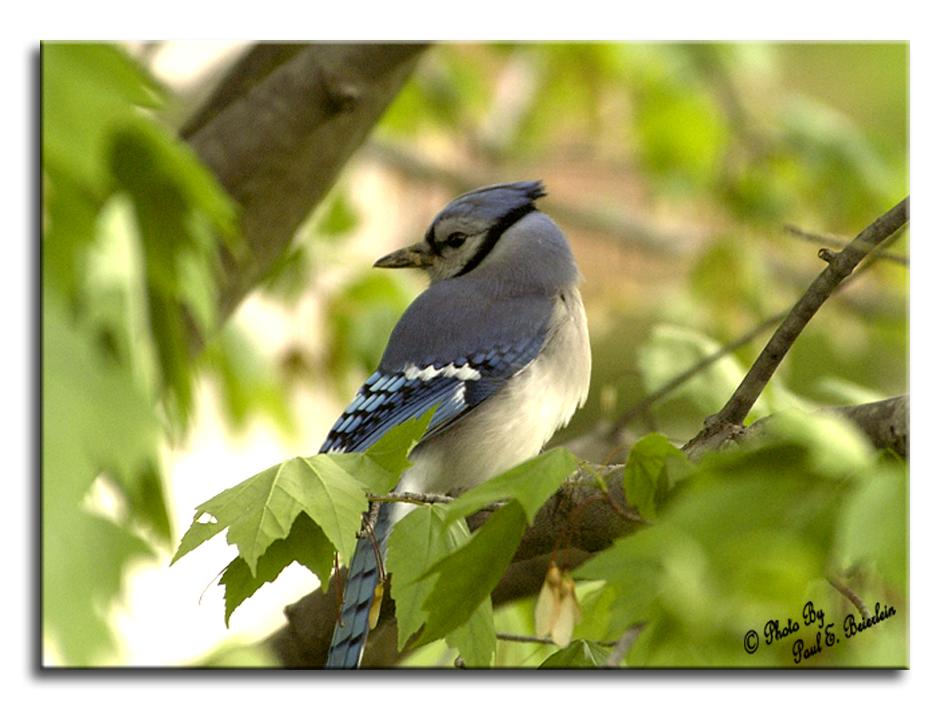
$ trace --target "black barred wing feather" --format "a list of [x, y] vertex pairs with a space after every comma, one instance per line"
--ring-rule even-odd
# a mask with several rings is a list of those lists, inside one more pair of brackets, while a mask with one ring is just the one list
[[390, 428], [402, 422], [421, 415], [434, 406], [439, 405], [435, 415], [443, 419], [460, 410], [458, 405], [459, 391], [464, 389], [464, 383], [447, 377], [441, 377], [424, 380], [420, 378], [411, 379], [404, 373], [394, 373], [377, 370], [369, 378], [332, 428], [320, 452], [363, 451], [374, 443]]
[[543, 346], [545, 338], [542, 334], [508, 345], [493, 346], [481, 351], [461, 356], [450, 362], [421, 362], [408, 365], [398, 371], [378, 370], [371, 375], [333, 426], [319, 452], [362, 451], [372, 445], [390, 428], [423, 414], [433, 407], [437, 407], [423, 440], [451, 425], [501, 388], [509, 378], [515, 375], [535, 359]]

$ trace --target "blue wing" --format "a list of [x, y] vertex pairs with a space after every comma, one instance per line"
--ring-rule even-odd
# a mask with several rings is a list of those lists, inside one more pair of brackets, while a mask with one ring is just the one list
[[461, 356], [450, 362], [442, 361], [419, 362], [398, 371], [380, 368], [371, 375], [333, 426], [319, 452], [362, 451], [372, 445], [390, 428], [423, 414], [433, 407], [437, 407], [423, 440], [453, 424], [500, 389], [508, 379], [519, 372], [537, 357], [545, 342], [545, 334], [541, 333], [507, 345], [495, 346]]

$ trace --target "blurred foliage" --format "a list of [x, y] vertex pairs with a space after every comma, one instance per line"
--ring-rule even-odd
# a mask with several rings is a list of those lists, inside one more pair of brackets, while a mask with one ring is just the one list
[[[202, 368], [221, 384], [228, 413], [235, 423], [243, 422], [252, 408], [267, 407], [282, 426], [290, 426], [289, 410], [276, 393], [265, 367], [248, 365], [254, 350], [231, 329], [221, 332], [200, 363], [192, 356], [198, 342], [211, 339], [218, 329], [217, 294], [220, 249], [241, 250], [233, 204], [194, 155], [149, 112], [165, 102], [165, 92], [129, 56], [110, 44], [44, 44], [43, 49], [43, 244], [42, 248], [43, 348], [43, 600], [44, 636], [65, 664], [88, 665], [112, 659], [117, 649], [107, 620], [130, 562], [172, 542], [161, 453], [165, 443], [179, 440], [187, 430], [194, 405], [195, 377]], [[99, 480], [109, 483], [119, 511], [108, 519], [90, 503], [90, 489]]]
[[[469, 43], [438, 45], [429, 50], [373, 135], [435, 166], [494, 181], [539, 176], [547, 180], [551, 202], [596, 214], [633, 215], [672, 243], [662, 254], [630, 237], [559, 217], [583, 266], [594, 358], [591, 398], [559, 442], [616, 417], [703, 358], [793, 303], [823, 266], [810, 246], [781, 233], [786, 222], [820, 233], [851, 236], [907, 193], [907, 45], [892, 43], [761, 44]], [[168, 545], [174, 535], [168, 515], [161, 453], [188, 434], [200, 376], [215, 387], [226, 421], [240, 430], [261, 414], [286, 433], [294, 430], [293, 387], [306, 386], [346, 398], [376, 364], [393, 325], [414, 295], [406, 276], [353, 268], [372, 209], [386, 209], [360, 195], [349, 170], [260, 284], [262, 297], [287, 309], [315, 300], [321, 344], [314, 350], [293, 340], [265, 356], [241, 322], [218, 323], [216, 308], [222, 251], [242, 251], [235, 206], [160, 118], [174, 97], [119, 48], [106, 45], [48, 44], [43, 47], [43, 635], [66, 664], [94, 664], [117, 655], [108, 617], [130, 565]], [[633, 624], [647, 623], [623, 663], [631, 665], [794, 665], [789, 638], [747, 654], [742, 635], [771, 619], [799, 618], [804, 601], [813, 600], [838, 626], [854, 608], [823, 578], [841, 574], [866, 600], [894, 605], [898, 615], [848, 640], [806, 662], [811, 665], [902, 665], [906, 663], [906, 463], [869, 452], [859, 436], [838, 421], [790, 416], [771, 436], [690, 465], [674, 452], [728, 397], [761, 348], [763, 336], [735, 350], [657, 403], [628, 426], [641, 440], [614, 460], [626, 461], [626, 497], [653, 523], [575, 570], [580, 614], [569, 646], [494, 640], [494, 630], [530, 636], [535, 632], [533, 598], [491, 611], [486, 592], [539, 501], [570, 471], [563, 459], [529, 463], [532, 485], [516, 474], [472, 493], [469, 502], [506, 501], [483, 529], [470, 536], [450, 511], [436, 505], [406, 517], [392, 539], [400, 645], [427, 621], [429, 631], [408, 652], [404, 665], [451, 665], [460, 654], [467, 665], [584, 667], [603, 664], [613, 645]], [[880, 261], [832, 299], [803, 333], [749, 417], [860, 402], [905, 392], [907, 385], [907, 268]], [[335, 551], [347, 552], [369, 489], [385, 484], [400, 465], [398, 457], [318, 464], [334, 504], [312, 490], [304, 508], [272, 510], [278, 522], [251, 552], [236, 527], [238, 554], [222, 575], [226, 616], [295, 559], [326, 581]], [[195, 545], [234, 522], [211, 499], [214, 524], [199, 515], [186, 537]], [[268, 659], [235, 647], [207, 657], [206, 664], [256, 665]], [[299, 458], [265, 471], [266, 482], [311, 480]], [[90, 489], [103, 482], [119, 501], [116, 513], [107, 515], [90, 503]], [[407, 554], [424, 537], [443, 540], [424, 560]], [[421, 178], [397, 167], [392, 180]], [[888, 248], [907, 254], [904, 236]]]
[[[326, 365], [330, 373], [343, 387], [342, 396], [347, 396], [360, 385], [367, 374], [375, 370], [393, 327], [411, 301], [412, 295], [403, 282], [384, 272], [370, 272], [355, 278], [346, 284], [326, 302], [326, 310], [329, 342]], [[358, 382], [352, 382], [348, 376], [354, 369]]]
[[[906, 464], [872, 454], [863, 438], [841, 420], [780, 414], [782, 423], [774, 433], [731, 451], [708, 455], [662, 506], [654, 525], [620, 541], [576, 570], [577, 577], [604, 580], [614, 596], [603, 629], [609, 640], [610, 630], [646, 623], [645, 629], [626, 658], [631, 665], [670, 666], [795, 666], [794, 640], [813, 644], [815, 631], [802, 618], [807, 601], [826, 612], [826, 623], [833, 623], [839, 646], [824, 645], [824, 653], [804, 665], [907, 665]], [[875, 602], [896, 607], [897, 615], [872, 631], [850, 639], [843, 636], [847, 614], [860, 615], [823, 577], [861, 568], [861, 595], [873, 612]], [[795, 621], [800, 628], [788, 637], [766, 644], [768, 620]], [[741, 641], [749, 630], [757, 631], [762, 644], [751, 654]], [[858, 568], [858, 561], [879, 563]]]
[[242, 428], [248, 424], [251, 416], [255, 414], [266, 414], [285, 430], [292, 430], [295, 425], [282, 382], [268, 362], [256, 351], [252, 339], [234, 324], [226, 324], [209, 342], [201, 356], [201, 362], [205, 367], [211, 380], [218, 383], [225, 416], [235, 428]]
[[[542, 44], [518, 45], [446, 45], [429, 54], [380, 125], [384, 135], [404, 136], [438, 128], [468, 145], [490, 137], [493, 152], [509, 160], [551, 158], [567, 147], [585, 151], [597, 158], [630, 155], [632, 168], [645, 176], [654, 195], [683, 199], [711, 198], [738, 218], [762, 225], [791, 214], [820, 217], [828, 229], [862, 226], [869, 206], [887, 206], [906, 190], [906, 44], [809, 45], [805, 44]], [[511, 113], [498, 123], [512, 122], [516, 129], [504, 132], [505, 144], [497, 144], [497, 126], [485, 125], [484, 114], [494, 116], [492, 101], [508, 100]], [[848, 86], [851, 96], [859, 92], [850, 79], [860, 71], [862, 102], [828, 104], [813, 95], [829, 96], [828, 86]], [[834, 62], [805, 79], [800, 64], [822, 55], [834, 55]], [[516, 98], [497, 86], [510, 78], [519, 82]], [[873, 68], [886, 65], [889, 81], [880, 81]], [[793, 75], [801, 93], [783, 83], [786, 73]], [[878, 109], [886, 104], [889, 123], [882, 125]]]

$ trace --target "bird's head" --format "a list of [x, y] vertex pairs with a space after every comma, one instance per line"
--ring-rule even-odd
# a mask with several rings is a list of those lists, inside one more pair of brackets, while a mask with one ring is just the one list
[[435, 218], [421, 241], [382, 257], [373, 266], [383, 268], [420, 268], [426, 271], [432, 283], [463, 275], [472, 271], [487, 257], [508, 229], [526, 215], [536, 210], [534, 201], [546, 194], [541, 181], [523, 181], [488, 186], [464, 194], [451, 201]]

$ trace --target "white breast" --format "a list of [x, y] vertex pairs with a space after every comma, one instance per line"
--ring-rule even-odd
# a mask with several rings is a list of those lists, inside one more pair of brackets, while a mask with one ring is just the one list
[[449, 429], [420, 446], [413, 455], [414, 465], [403, 477], [398, 490], [424, 493], [445, 493], [471, 487], [500, 473], [537, 454], [556, 431], [568, 423], [576, 410], [586, 401], [590, 380], [591, 360], [586, 315], [578, 292], [574, 288], [559, 300], [551, 336], [538, 358], [509, 381], [502, 389]]

